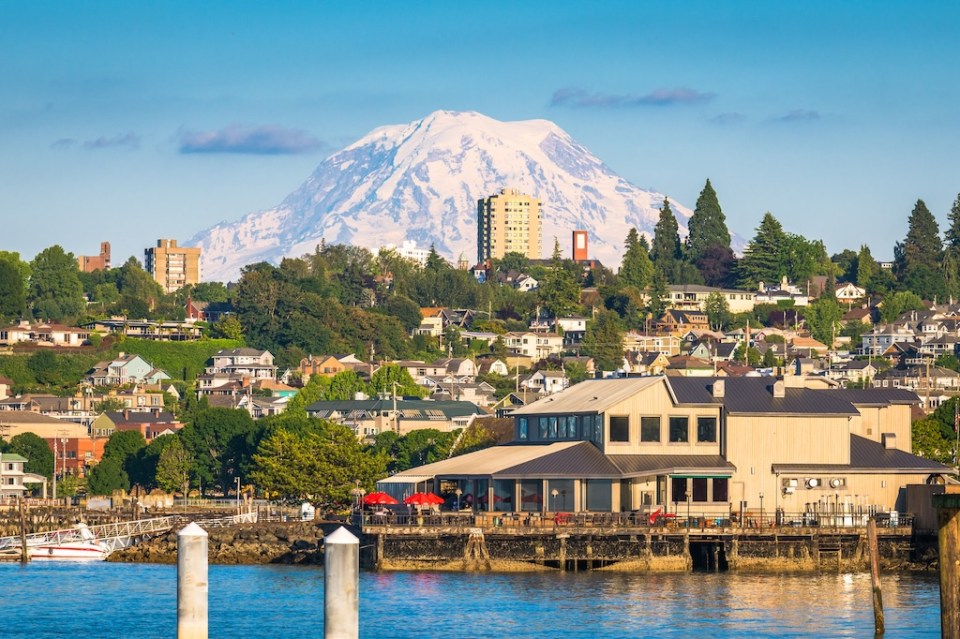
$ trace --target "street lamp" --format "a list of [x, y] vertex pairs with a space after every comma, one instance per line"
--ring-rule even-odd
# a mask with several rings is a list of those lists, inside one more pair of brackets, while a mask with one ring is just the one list
[[553, 510], [555, 513], [556, 509], [556, 499], [559, 493], [559, 492], [555, 487], [551, 492], [551, 494], [553, 498]]
[[763, 503], [764, 495], [761, 491], [759, 494], [760, 508], [760, 529], [762, 532], [763, 524]]
[[458, 513], [460, 510], [460, 499], [463, 492], [462, 489], [458, 487], [455, 491], [456, 497], [456, 507]]
[[236, 479], [236, 503], [237, 511], [238, 515], [241, 514], [240, 500], [241, 484], [241, 480], [239, 476]]

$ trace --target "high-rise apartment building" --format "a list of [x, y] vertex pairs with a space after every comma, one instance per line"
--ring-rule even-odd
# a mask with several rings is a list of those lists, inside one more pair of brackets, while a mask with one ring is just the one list
[[200, 280], [200, 248], [178, 247], [176, 240], [159, 239], [156, 247], [145, 249], [145, 270], [150, 273], [166, 292], [173, 292], [188, 284], [197, 284]]
[[517, 189], [505, 188], [500, 193], [478, 201], [478, 262], [483, 263], [492, 258], [502, 258], [506, 253], [513, 252], [521, 253], [531, 259], [538, 259], [542, 258], [541, 233], [542, 220], [541, 213], [541, 203], [538, 199], [522, 194]]

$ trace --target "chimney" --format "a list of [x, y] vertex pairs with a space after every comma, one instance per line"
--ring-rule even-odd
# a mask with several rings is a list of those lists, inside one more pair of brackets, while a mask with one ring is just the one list
[[884, 449], [896, 449], [896, 433], [883, 433], [881, 437]]
[[724, 398], [725, 394], [725, 384], [724, 380], [718, 380], [720, 379], [714, 381], [712, 388], [712, 396], [715, 398]]
[[773, 397], [781, 399], [785, 397], [785, 385], [783, 380], [778, 380], [774, 382], [773, 389]]

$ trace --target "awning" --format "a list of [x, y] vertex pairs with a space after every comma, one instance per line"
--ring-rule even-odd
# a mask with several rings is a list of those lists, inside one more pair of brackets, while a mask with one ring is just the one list
[[395, 475], [376, 481], [377, 485], [384, 484], [413, 484], [425, 481], [432, 481], [435, 477], [432, 475]]

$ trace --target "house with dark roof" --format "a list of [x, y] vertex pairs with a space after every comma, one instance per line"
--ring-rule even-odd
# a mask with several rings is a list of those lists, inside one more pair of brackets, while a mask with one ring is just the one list
[[377, 482], [379, 490], [401, 494], [415, 487], [435, 489], [454, 486], [483, 510], [511, 512], [587, 511], [591, 512], [656, 511], [709, 518], [728, 518], [764, 509], [792, 520], [808, 514], [851, 512], [855, 506], [887, 511], [904, 509], [906, 486], [940, 480], [954, 469], [911, 454], [911, 409], [919, 402], [915, 393], [903, 390], [854, 390], [809, 388], [803, 378], [740, 377], [734, 378], [658, 376], [587, 381], [513, 411], [514, 442], [411, 469]]
[[315, 402], [306, 407], [308, 415], [329, 420], [348, 426], [362, 439], [371, 439], [381, 432], [390, 431], [403, 435], [418, 429], [431, 428], [446, 432], [468, 427], [478, 415], [486, 415], [485, 411], [472, 402], [464, 401], [440, 401], [383, 397], [361, 400], [325, 401]]

